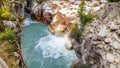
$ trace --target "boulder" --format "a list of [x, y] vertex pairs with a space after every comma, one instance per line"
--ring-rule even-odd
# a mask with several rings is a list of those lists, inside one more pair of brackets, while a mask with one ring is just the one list
[[0, 57], [0, 68], [9, 68], [5, 61]]
[[67, 37], [65, 46], [68, 50], [72, 50], [73, 49], [72, 42], [72, 38], [71, 40], [70, 36], [66, 35], [66, 39]]

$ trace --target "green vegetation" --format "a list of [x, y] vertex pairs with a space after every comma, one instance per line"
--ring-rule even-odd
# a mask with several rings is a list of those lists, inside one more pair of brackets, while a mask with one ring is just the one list
[[5, 28], [5, 31], [4, 32], [0, 34], [0, 39], [5, 40], [14, 40], [15, 38], [15, 30], [11, 30], [11, 28]]
[[11, 14], [9, 10], [11, 9], [10, 6], [11, 6], [9, 2], [6, 1], [8, 0], [5, 0], [1, 2], [0, 7], [0, 17], [3, 19], [12, 20], [10, 21], [16, 20], [15, 16]]
[[74, 38], [75, 40], [79, 41], [83, 31], [83, 28], [80, 28], [76, 25], [78, 24], [76, 24], [75, 28], [71, 30], [70, 34], [71, 38]]
[[35, 0], [39, 3], [40, 3], [48, 1], [49, 0]]
[[9, 18], [10, 21], [12, 21], [16, 20], [15, 16], [13, 15], [12, 14]]
[[83, 29], [84, 31], [84, 26], [89, 22], [96, 16], [94, 15], [93, 14], [93, 10], [91, 9], [87, 14], [85, 11], [84, 5], [84, 1], [82, 1], [79, 6], [78, 15], [79, 18], [80, 16], [80, 21], [81, 25], [80, 23], [81, 27], [79, 28], [76, 24], [76, 28], [72, 29], [71, 28], [70, 36], [79, 42], [80, 38], [82, 35]]
[[0, 9], [0, 16], [5, 19], [8, 19], [10, 16], [9, 10], [5, 7], [3, 5]]
[[109, 2], [120, 2], [120, 0], [106, 0]]
[[80, 17], [81, 23], [83, 26], [88, 22], [92, 20], [95, 16], [94, 14], [93, 16], [93, 10], [92, 9], [87, 13], [86, 14], [84, 6], [84, 2], [83, 0], [79, 6], [78, 15]]
[[14, 45], [16, 44], [12, 44], [16, 41], [8, 42], [10, 41], [0, 41], [0, 46], [1, 44], [0, 49], [0, 58], [2, 56], [5, 60], [6, 62], [9, 67], [10, 68], [17, 68], [18, 65], [16, 65], [16, 62], [18, 58], [14, 56], [14, 52], [18, 51], [17, 50], [17, 46]]

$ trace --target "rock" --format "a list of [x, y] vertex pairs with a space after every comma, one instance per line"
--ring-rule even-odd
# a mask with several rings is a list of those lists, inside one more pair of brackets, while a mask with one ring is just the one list
[[17, 24], [17, 21], [10, 21], [4, 20], [2, 21], [5, 27], [6, 26], [12, 28], [16, 28]]
[[108, 43], [112, 42], [112, 39], [111, 38], [107, 38], [106, 37], [105, 42]]
[[43, 17], [43, 22], [46, 24], [50, 24], [51, 23], [53, 18], [52, 13], [46, 12], [45, 14], [44, 12], [42, 19]]
[[14, 7], [16, 12], [16, 17], [18, 18], [19, 22], [22, 22], [24, 18], [24, 3], [15, 3]]
[[116, 65], [112, 64], [111, 63], [110, 68], [117, 68]]
[[120, 43], [116, 41], [112, 41], [110, 44], [113, 48], [118, 49], [120, 49]]
[[108, 62], [114, 62], [115, 60], [115, 58], [113, 54], [109, 53], [107, 53], [106, 58]]
[[20, 55], [16, 52], [14, 52], [14, 55], [17, 57]]
[[100, 30], [98, 34], [98, 36], [103, 37], [104, 37], [108, 34], [108, 30], [107, 30], [106, 26], [103, 26]]
[[0, 68], [8, 68], [8, 66], [4, 60], [0, 57]]
[[110, 29], [113, 30], [117, 30], [118, 28], [118, 26], [114, 24], [116, 23], [114, 22], [110, 22], [111, 26], [110, 24]]
[[43, 12], [42, 7], [40, 4], [40, 6], [34, 7], [32, 10], [32, 12], [34, 16], [37, 20], [41, 20], [42, 18], [42, 10]]
[[51, 24], [48, 26], [51, 33], [52, 32], [54, 34], [61, 33], [65, 33], [69, 30], [67, 29], [70, 29], [69, 25], [70, 23], [69, 19], [66, 17], [66, 15], [59, 12], [57, 12], [53, 19]]
[[120, 34], [120, 30], [119, 28], [116, 32], [119, 36]]
[[72, 50], [73, 49], [72, 42], [71, 38], [67, 35], [66, 38], [67, 38], [65, 46], [68, 50]]
[[75, 2], [75, 0], [68, 0], [71, 2]]

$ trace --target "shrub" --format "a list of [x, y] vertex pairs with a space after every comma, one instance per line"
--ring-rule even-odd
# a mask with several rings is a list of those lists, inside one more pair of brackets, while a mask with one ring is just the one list
[[5, 28], [5, 31], [4, 32], [0, 34], [0, 39], [5, 40], [14, 40], [15, 38], [15, 32], [14, 34], [15, 30], [11, 30], [11, 28]]
[[5, 19], [8, 19], [10, 16], [9, 10], [5, 7], [3, 5], [0, 9], [0, 16]]
[[92, 12], [92, 10], [91, 10], [87, 13], [89, 14], [82, 13], [80, 17], [81, 19], [81, 23], [82, 25], [86, 25], [86, 23], [90, 21], [95, 17]]
[[87, 22], [91, 21], [95, 16], [94, 14], [93, 16], [93, 11], [91, 9], [87, 14], [85, 11], [84, 4], [84, 0], [80, 3], [78, 13], [78, 17], [80, 17], [81, 27], [79, 28], [76, 23], [76, 28], [74, 28], [74, 26], [71, 27], [75, 29], [71, 29], [70, 35], [72, 39], [73, 38], [79, 42], [80, 39], [83, 31], [84, 30], [84, 26], [85, 26]]
[[93, 16], [93, 10], [92, 9], [87, 13], [85, 13], [84, 5], [84, 1], [82, 1], [79, 6], [78, 15], [80, 17], [81, 23], [83, 26], [88, 22], [92, 20], [95, 16], [94, 14]]
[[35, 0], [39, 3], [40, 3], [48, 1], [49, 0]]
[[78, 28], [77, 24], [76, 27], [77, 28], [72, 29], [70, 33], [71, 38], [73, 38], [78, 41], [79, 41], [83, 31], [83, 28]]
[[15, 16], [14, 15], [10, 15], [9, 20], [12, 21], [16, 20]]

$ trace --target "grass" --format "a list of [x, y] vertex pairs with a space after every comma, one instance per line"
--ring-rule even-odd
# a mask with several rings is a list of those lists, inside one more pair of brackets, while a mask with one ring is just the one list
[[10, 68], [16, 68], [17, 67], [16, 63], [17, 59], [18, 58], [14, 56], [14, 52], [16, 52], [17, 48], [16, 50], [17, 47], [13, 44], [9, 43], [11, 42], [5, 41], [0, 41], [0, 56], [2, 56], [2, 57], [5, 61], [9, 67]]
[[0, 39], [3, 40], [14, 40], [15, 38], [15, 30], [13, 30], [10, 28], [5, 28], [5, 31], [1, 33], [0, 34]]

